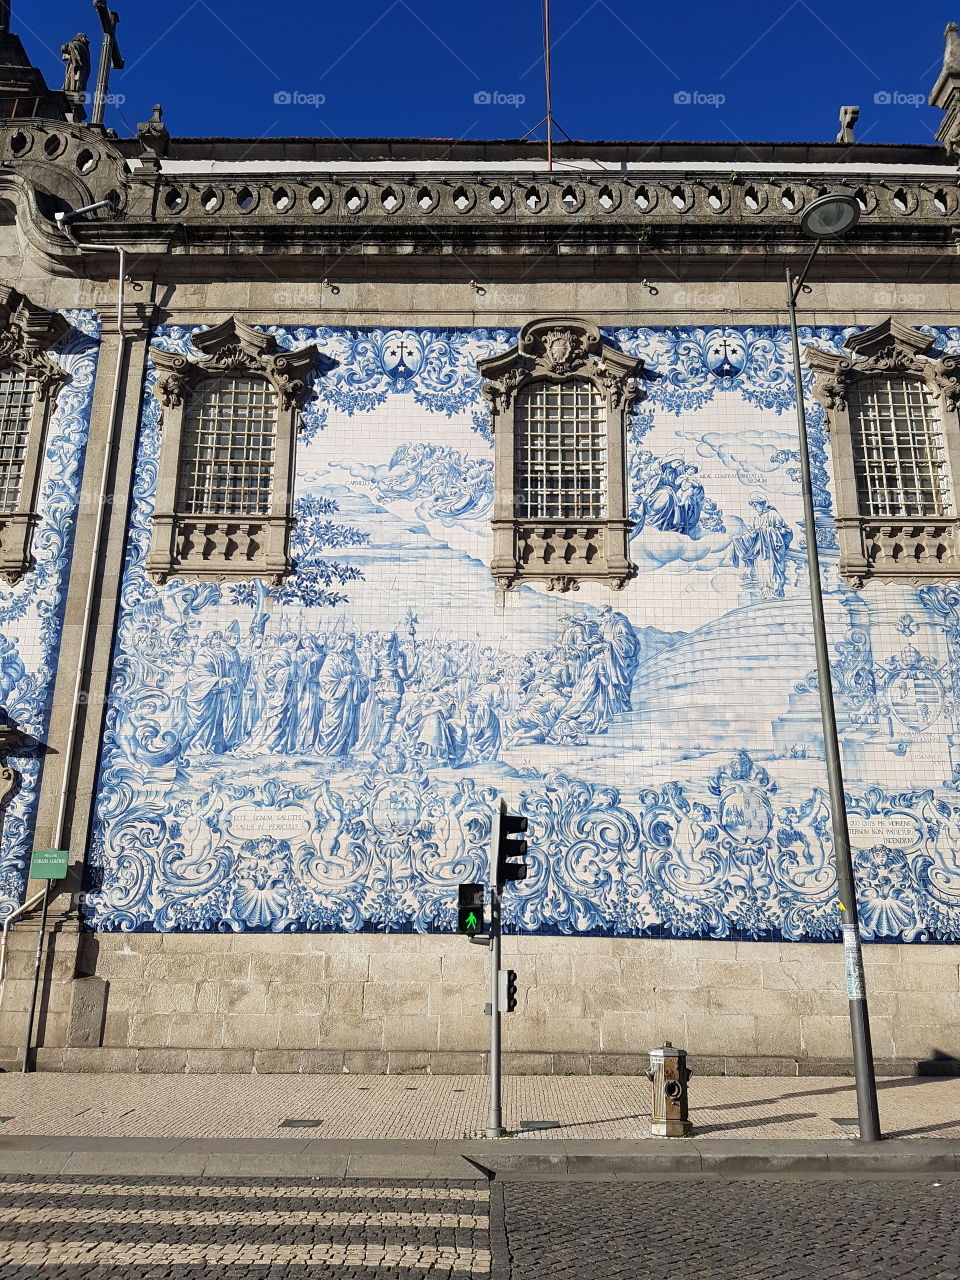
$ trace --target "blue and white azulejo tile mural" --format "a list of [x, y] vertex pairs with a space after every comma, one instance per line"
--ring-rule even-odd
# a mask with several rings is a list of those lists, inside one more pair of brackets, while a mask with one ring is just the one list
[[68, 378], [60, 390], [50, 420], [40, 478], [39, 521], [33, 533], [32, 551], [34, 566], [16, 585], [0, 585], [0, 709], [26, 737], [6, 753], [6, 761], [18, 776], [18, 782], [3, 811], [0, 841], [0, 920], [22, 902], [30, 856], [50, 706], [60, 644], [63, 613], [79, 499], [99, 343], [99, 324], [93, 312], [77, 310], [63, 312], [71, 328], [62, 343], [49, 353], [63, 368]]
[[[492, 809], [500, 793], [530, 818], [531, 875], [508, 893], [507, 925], [527, 932], [803, 940], [835, 937], [837, 912], [808, 606], [787, 334], [772, 328], [614, 329], [605, 338], [643, 360], [651, 376], [631, 418], [628, 466], [636, 579], [618, 594], [592, 583], [563, 598], [528, 585], [498, 594], [489, 573], [494, 454], [476, 363], [513, 345], [515, 331], [292, 328], [271, 330], [288, 347], [314, 341], [334, 366], [318, 379], [297, 448], [295, 572], [281, 587], [174, 580], [159, 588], [145, 574], [159, 455], [160, 407], [148, 389], [143, 402], [135, 496], [101, 769], [87, 908], [89, 925], [103, 930], [447, 930], [454, 927], [457, 882], [484, 878]], [[960, 937], [960, 590], [891, 587], [855, 594], [838, 582], [822, 414], [811, 404], [814, 473], [865, 936], [923, 942]], [[166, 326], [154, 341], [187, 352], [191, 330]], [[836, 348], [851, 330], [816, 329], [804, 339]], [[942, 345], [960, 350], [960, 334], [939, 333]]]

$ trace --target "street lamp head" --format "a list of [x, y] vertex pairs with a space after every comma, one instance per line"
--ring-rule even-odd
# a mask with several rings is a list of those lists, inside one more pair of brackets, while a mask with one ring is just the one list
[[800, 223], [802, 232], [807, 236], [817, 240], [839, 236], [853, 227], [859, 220], [861, 210], [859, 204], [853, 196], [845, 194], [832, 194], [817, 199], [804, 211]]

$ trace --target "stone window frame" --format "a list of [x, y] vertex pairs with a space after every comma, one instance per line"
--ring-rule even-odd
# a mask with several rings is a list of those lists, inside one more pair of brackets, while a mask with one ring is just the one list
[[[492, 576], [500, 589], [506, 591], [519, 582], [543, 582], [550, 591], [578, 590], [581, 581], [599, 581], [618, 591], [637, 573], [629, 557], [629, 538], [635, 523], [629, 518], [626, 443], [629, 410], [642, 393], [643, 361], [604, 343], [597, 325], [577, 318], [561, 317], [530, 321], [521, 328], [516, 347], [477, 363], [490, 411], [494, 444], [494, 492]], [[576, 380], [589, 380], [603, 396], [606, 414], [607, 490], [606, 516], [595, 519], [519, 519], [516, 514], [515, 458], [517, 393], [536, 382], [562, 383]]]
[[[831, 436], [841, 578], [857, 590], [869, 580], [905, 583], [912, 586], [956, 580], [960, 571], [960, 358], [931, 352], [934, 339], [890, 316], [876, 326], [847, 338], [843, 355], [807, 345], [804, 358], [816, 375], [813, 396], [824, 407], [826, 427]], [[849, 388], [871, 378], [899, 378], [921, 381], [931, 393], [940, 413], [948, 478], [955, 514], [947, 516], [871, 516], [861, 511], [849, 407]]]
[[0, 285], [0, 368], [15, 370], [34, 383], [35, 389], [28, 425], [26, 450], [17, 505], [13, 511], [0, 512], [0, 578], [11, 584], [17, 583], [32, 566], [32, 544], [34, 531], [40, 519], [39, 504], [42, 465], [48, 431], [59, 391], [69, 380], [68, 374], [49, 354], [50, 349], [58, 345], [69, 332], [69, 324], [63, 316], [35, 305], [12, 287]]
[[[192, 335], [193, 354], [173, 353], [151, 344], [150, 355], [159, 372], [152, 391], [162, 406], [161, 443], [151, 548], [146, 567], [153, 580], [162, 584], [172, 576], [221, 582], [260, 578], [277, 585], [291, 572], [293, 565], [290, 549], [296, 437], [302, 425], [301, 411], [313, 394], [311, 380], [322, 359], [315, 344], [293, 350], [281, 348], [272, 334], [263, 333], [232, 316], [219, 325]], [[277, 394], [276, 444], [269, 514], [263, 515], [186, 514], [177, 510], [187, 413], [193, 390], [206, 381], [233, 378], [264, 379]]]

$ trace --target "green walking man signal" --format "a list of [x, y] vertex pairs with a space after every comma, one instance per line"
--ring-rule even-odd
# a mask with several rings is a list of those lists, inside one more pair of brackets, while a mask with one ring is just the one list
[[458, 930], [471, 936], [484, 931], [484, 885], [475, 883], [463, 883], [458, 886]]

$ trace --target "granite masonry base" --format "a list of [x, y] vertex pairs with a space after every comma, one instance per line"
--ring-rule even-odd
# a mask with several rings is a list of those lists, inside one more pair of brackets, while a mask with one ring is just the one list
[[[35, 1034], [35, 1065], [38, 1070], [217, 1073], [481, 1073], [486, 1067], [488, 950], [455, 935], [377, 934], [92, 934], [67, 919], [51, 922]], [[842, 1075], [851, 1071], [848, 1016], [840, 945], [522, 936], [504, 937], [502, 962], [519, 973], [520, 1004], [515, 1014], [503, 1018], [505, 1070], [512, 1074], [641, 1074], [648, 1066], [648, 1049], [667, 1040], [687, 1048], [693, 1069], [700, 1075]], [[954, 1014], [960, 994], [960, 946], [868, 944], [865, 952], [876, 1067], [880, 1074], [959, 1074], [960, 1027]], [[30, 994], [37, 925], [29, 920], [10, 929], [0, 999], [0, 1067], [16, 1070]]]

